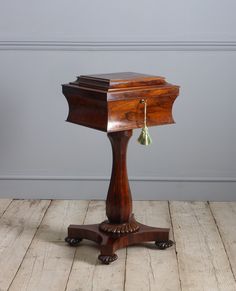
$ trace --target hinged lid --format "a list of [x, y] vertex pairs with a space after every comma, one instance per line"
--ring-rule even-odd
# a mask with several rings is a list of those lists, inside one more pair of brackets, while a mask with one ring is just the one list
[[70, 83], [79, 87], [109, 91], [113, 91], [125, 89], [134, 89], [142, 87], [161, 85], [166, 84], [164, 77], [150, 75], [130, 72], [119, 72], [121, 73], [116, 73], [88, 75], [82, 75], [78, 78], [76, 82]]

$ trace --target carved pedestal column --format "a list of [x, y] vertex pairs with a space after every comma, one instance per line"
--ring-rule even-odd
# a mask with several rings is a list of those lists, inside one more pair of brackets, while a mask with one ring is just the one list
[[106, 232], [117, 233], [128, 233], [136, 231], [140, 228], [139, 227], [132, 214], [132, 198], [128, 179], [126, 161], [127, 146], [129, 140], [132, 135], [132, 130], [109, 133], [108, 132], [108, 136], [111, 142], [112, 148], [113, 158], [113, 162], [111, 178], [106, 202], [106, 213], [108, 220], [100, 224], [100, 229]]
[[113, 157], [113, 162], [111, 178], [106, 203], [106, 213], [108, 220], [105, 221], [99, 224], [87, 225], [70, 225], [68, 229], [68, 236], [65, 240], [72, 246], [76, 246], [84, 238], [97, 242], [100, 246], [101, 253], [98, 257], [101, 262], [105, 264], [109, 264], [118, 258], [115, 252], [118, 249], [129, 245], [147, 241], [154, 241], [159, 249], [164, 249], [171, 246], [173, 242], [169, 240], [169, 229], [163, 228], [150, 227], [142, 224], [136, 221], [132, 212], [132, 198], [128, 179], [126, 163], [126, 157], [128, 141], [132, 135], [132, 130], [127, 130], [118, 132], [108, 133], [108, 136], [111, 142]]

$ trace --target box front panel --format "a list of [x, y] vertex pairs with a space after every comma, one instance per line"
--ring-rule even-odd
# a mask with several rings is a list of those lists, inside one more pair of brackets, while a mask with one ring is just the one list
[[147, 126], [161, 125], [174, 123], [172, 115], [172, 107], [177, 95], [165, 95], [160, 96], [146, 97], [142, 96], [138, 98], [134, 99], [127, 100], [110, 101], [108, 105], [108, 132], [118, 131], [143, 127], [144, 123], [144, 104], [140, 102], [143, 98], [147, 104]]

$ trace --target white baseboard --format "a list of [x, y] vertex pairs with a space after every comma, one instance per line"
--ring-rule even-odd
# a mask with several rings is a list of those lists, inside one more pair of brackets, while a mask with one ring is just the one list
[[[53, 177], [33, 176], [29, 177], [25, 176], [0, 176], [0, 198], [32, 199], [105, 199], [109, 183], [109, 177]], [[200, 200], [223, 201], [236, 201], [236, 178], [196, 178], [152, 177], [130, 177], [130, 183], [133, 199], [140, 200]]]

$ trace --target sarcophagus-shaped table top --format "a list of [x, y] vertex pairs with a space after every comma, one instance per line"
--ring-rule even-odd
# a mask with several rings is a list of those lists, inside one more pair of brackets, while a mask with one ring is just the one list
[[82, 75], [74, 82], [63, 85], [63, 92], [67, 99], [69, 106], [69, 112], [67, 121], [107, 132], [121, 131], [143, 127], [144, 117], [143, 103], [140, 100], [145, 100], [147, 104], [147, 126], [170, 124], [174, 122], [172, 115], [172, 107], [175, 100], [179, 93], [179, 86], [174, 85], [167, 83], [164, 77], [136, 73], [128, 72], [93, 75]]

